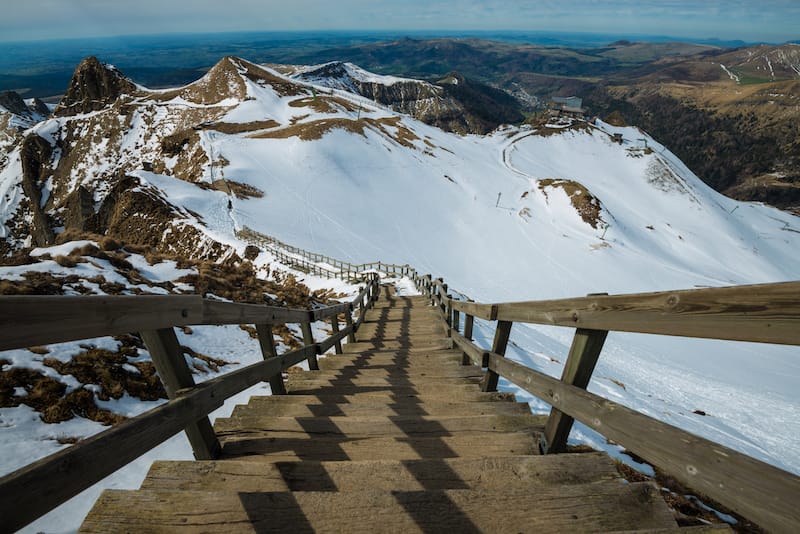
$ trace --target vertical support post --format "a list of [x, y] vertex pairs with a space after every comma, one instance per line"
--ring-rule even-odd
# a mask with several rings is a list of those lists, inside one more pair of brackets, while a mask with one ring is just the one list
[[[464, 336], [467, 340], [472, 341], [473, 335], [474, 320], [474, 316], [469, 314], [465, 314]], [[466, 353], [463, 353], [462, 358], [462, 365], [469, 365], [472, 363], [470, 358], [468, 357]]]
[[[447, 298], [446, 308], [445, 315], [445, 320], [450, 329], [454, 328], [453, 327], [452, 315], [453, 311], [451, 302], [451, 295], [446, 295], [445, 298]], [[448, 330], [448, 338], [449, 336], [449, 332]]]
[[[263, 323], [255, 325], [263, 358], [266, 360], [272, 358], [277, 357], [277, 353], [274, 345], [272, 325]], [[279, 372], [268, 380], [273, 395], [283, 395], [287, 394], [281, 372]]]
[[[309, 315], [308, 320], [301, 323], [301, 329], [303, 337], [304, 345], [309, 346], [315, 344], [311, 327], [311, 321], [313, 318], [313, 312], [309, 311]], [[309, 370], [319, 370], [316, 352], [312, 355], [308, 357]]]
[[450, 306], [452, 314], [452, 328], [457, 332], [461, 331], [460, 330], [460, 312], [457, 310], [452, 308], [452, 303]]
[[[492, 349], [492, 353], [498, 354], [504, 357], [510, 335], [511, 328], [513, 323], [509, 321], [498, 321], [497, 324]], [[499, 379], [499, 375], [493, 371], [487, 369], [486, 373], [481, 384], [481, 390], [485, 392], [493, 392], [497, 390], [497, 386]]]
[[351, 327], [350, 331], [347, 337], [348, 343], [354, 343], [356, 342], [354, 330], [352, 329], [353, 325], [352, 313], [353, 309], [351, 304], [351, 308], [345, 314], [346, 326]]
[[[561, 381], [584, 389], [587, 387], [609, 331], [580, 329], [576, 331], [562, 375]], [[565, 452], [567, 440], [573, 423], [573, 418], [552, 407], [545, 427], [545, 431], [540, 441], [540, 449], [543, 454]]]
[[[339, 323], [338, 314], [331, 317], [331, 329], [334, 335], [339, 334]], [[341, 343], [341, 340], [337, 340], [334, 345], [335, 354], [342, 354], [343, 351]]]
[[[173, 327], [156, 330], [140, 332], [141, 337], [150, 355], [167, 393], [170, 399], [174, 399], [178, 390], [196, 386]], [[207, 415], [188, 425], [185, 429], [186, 434], [197, 460], [211, 460], [218, 456], [220, 449], [220, 445]]]

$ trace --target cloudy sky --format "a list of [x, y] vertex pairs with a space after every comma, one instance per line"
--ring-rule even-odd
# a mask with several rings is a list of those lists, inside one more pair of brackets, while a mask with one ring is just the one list
[[0, 22], [0, 41], [190, 32], [329, 30], [482, 30], [570, 31], [621, 34], [643, 34], [781, 42], [800, 38], [800, 0], [524, 0], [515, 1], [485, 0], [268, 0], [4, 0]]

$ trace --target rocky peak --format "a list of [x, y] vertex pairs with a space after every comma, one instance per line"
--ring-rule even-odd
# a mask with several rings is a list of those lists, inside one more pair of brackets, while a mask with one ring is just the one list
[[5, 91], [0, 94], [0, 107], [15, 115], [26, 116], [30, 115], [30, 111], [19, 94], [13, 91]]
[[127, 78], [117, 69], [109, 65], [102, 63], [94, 56], [90, 56], [82, 61], [76, 69], [65, 94], [59, 103], [54, 113], [58, 116], [66, 116], [100, 110], [108, 104], [116, 100], [120, 95], [136, 92], [136, 85]]

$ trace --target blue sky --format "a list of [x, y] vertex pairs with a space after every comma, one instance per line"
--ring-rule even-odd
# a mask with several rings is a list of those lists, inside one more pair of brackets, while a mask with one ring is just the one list
[[800, 0], [727, 1], [705, 0], [533, 0], [511, 1], [489, 0], [328, 0], [134, 0], [4, 0], [0, 25], [0, 41], [190, 32], [333, 30], [508, 30], [646, 34], [682, 37], [733, 39], [779, 42], [800, 39]]

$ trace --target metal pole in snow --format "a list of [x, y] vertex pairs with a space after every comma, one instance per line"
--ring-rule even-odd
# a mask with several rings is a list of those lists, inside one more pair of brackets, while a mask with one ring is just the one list
[[496, 203], [496, 208], [499, 207], [499, 204], [501, 196], [502, 193], [500, 192], [499, 191]]

